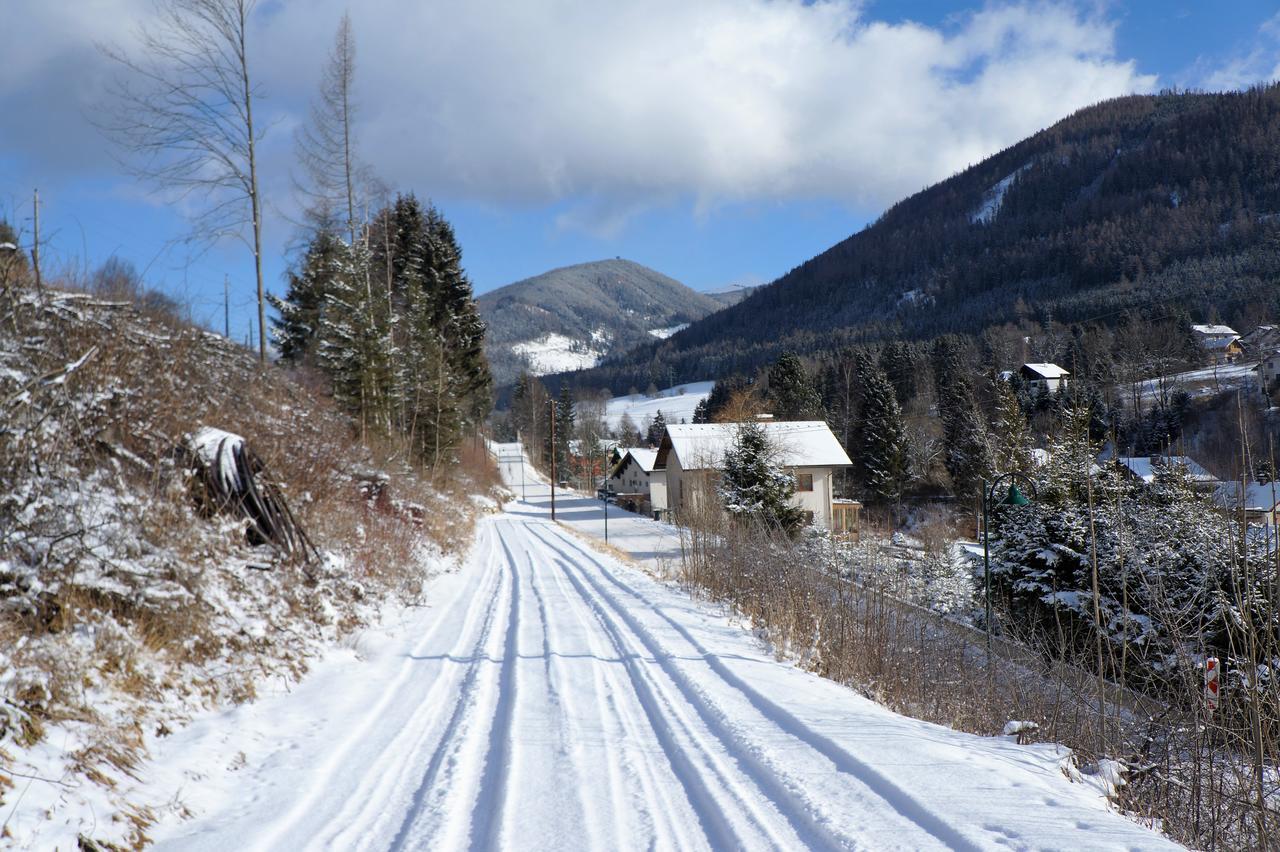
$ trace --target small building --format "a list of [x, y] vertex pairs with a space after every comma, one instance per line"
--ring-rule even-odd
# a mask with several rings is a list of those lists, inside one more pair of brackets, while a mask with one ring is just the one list
[[1261, 325], [1240, 336], [1239, 341], [1245, 355], [1251, 358], [1260, 357], [1267, 353], [1280, 349], [1280, 326], [1272, 325]]
[[657, 451], [652, 449], [635, 447], [618, 449], [622, 457], [612, 467], [606, 480], [607, 487], [616, 497], [618, 503], [631, 511], [643, 511], [651, 501], [650, 482]]
[[1214, 502], [1228, 512], [1236, 516], [1243, 510], [1246, 523], [1263, 523], [1274, 526], [1277, 522], [1277, 508], [1280, 504], [1280, 482], [1265, 482], [1249, 481], [1244, 483], [1234, 481], [1221, 483], [1214, 493]]
[[1218, 324], [1195, 324], [1190, 327], [1198, 342], [1214, 363], [1232, 363], [1240, 357], [1244, 351], [1239, 334], [1229, 326]]
[[[702, 502], [713, 498], [725, 454], [735, 441], [739, 424], [680, 424], [667, 426], [658, 449], [651, 477], [650, 495], [654, 512], [675, 514], [696, 509]], [[778, 451], [778, 463], [795, 475], [796, 485], [792, 500], [813, 523], [831, 531], [836, 523], [834, 476], [835, 470], [852, 466], [852, 462], [826, 423], [821, 421], [778, 422], [764, 421], [759, 424]], [[856, 530], [856, 509], [841, 503], [841, 522], [848, 524], [851, 519]]]
[[1274, 349], [1261, 356], [1259, 363], [1253, 370], [1257, 373], [1260, 389], [1265, 394], [1275, 384], [1280, 375], [1280, 349]]
[[1055, 364], [1049, 363], [1026, 363], [1020, 368], [1019, 373], [1028, 386], [1041, 387], [1051, 393], [1068, 386], [1070, 372]]
[[1204, 492], [1213, 492], [1221, 484], [1217, 478], [1191, 457], [1182, 455], [1158, 455], [1152, 456], [1126, 457], [1122, 456], [1115, 458], [1115, 463], [1125, 475], [1146, 485], [1153, 484], [1161, 468], [1178, 468], [1182, 470], [1193, 489]]

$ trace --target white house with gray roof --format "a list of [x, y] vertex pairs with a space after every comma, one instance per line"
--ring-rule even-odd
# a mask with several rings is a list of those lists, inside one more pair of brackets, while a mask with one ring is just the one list
[[[667, 426], [656, 456], [650, 482], [651, 501], [655, 511], [679, 513], [698, 505], [699, 501], [714, 497], [725, 454], [734, 443], [740, 424], [680, 424]], [[759, 424], [778, 453], [777, 463], [795, 476], [796, 486], [792, 501], [816, 524], [831, 530], [834, 517], [833, 477], [837, 469], [851, 466], [852, 462], [826, 423], [820, 421], [775, 422], [766, 421]]]

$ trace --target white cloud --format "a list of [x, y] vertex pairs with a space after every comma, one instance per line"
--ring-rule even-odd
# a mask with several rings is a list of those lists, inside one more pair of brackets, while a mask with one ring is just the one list
[[1235, 55], [1220, 64], [1210, 65], [1202, 61], [1194, 71], [1195, 86], [1211, 91], [1238, 90], [1260, 83], [1267, 83], [1280, 79], [1280, 12], [1261, 25], [1251, 48], [1246, 52]]
[[[461, 197], [496, 204], [577, 202], [559, 224], [615, 232], [631, 213], [689, 196], [706, 211], [729, 201], [820, 197], [877, 208], [967, 166], [1084, 105], [1109, 97], [1154, 88], [1155, 80], [1114, 54], [1114, 23], [1072, 6], [1040, 4], [995, 5], [955, 18], [943, 29], [870, 20], [855, 2], [778, 0], [650, 0], [633, 2], [492, 0], [422, 3], [415, 0], [368, 0], [351, 8], [357, 40], [365, 156], [390, 183], [427, 195]], [[256, 56], [274, 134], [303, 114], [345, 0], [264, 4]], [[139, 0], [94, 0], [95, 13], [69, 21], [60, 4], [22, 0], [30, 20], [23, 35], [0, 35], [0, 56], [17, 40], [49, 46], [44, 59], [27, 58], [8, 87], [0, 87], [0, 108], [39, 97], [50, 76], [62, 81], [48, 93], [65, 97], [81, 75], [102, 73], [88, 45], [92, 38], [119, 37], [121, 21], [135, 15]], [[37, 126], [0, 133], [0, 140], [36, 161], [47, 155]], [[281, 138], [271, 146], [274, 170], [283, 171], [288, 147]], [[49, 168], [69, 168], [86, 160], [65, 151]], [[82, 131], [78, 145], [93, 145], [92, 131]], [[54, 112], [80, 109], [50, 102]]]

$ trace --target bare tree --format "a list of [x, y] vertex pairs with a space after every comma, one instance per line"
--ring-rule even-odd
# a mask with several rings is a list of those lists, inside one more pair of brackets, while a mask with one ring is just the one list
[[[245, 241], [253, 251], [257, 289], [259, 330], [266, 327], [262, 267], [261, 200], [255, 151], [262, 134], [254, 127], [253, 106], [256, 96], [248, 57], [248, 24], [257, 0], [163, 0], [157, 5], [154, 25], [140, 27], [136, 54], [111, 45], [100, 49], [124, 71], [113, 84], [114, 101], [98, 125], [125, 150], [125, 165], [137, 176], [196, 204], [190, 239], [206, 246], [229, 234]], [[266, 334], [259, 333], [259, 359], [266, 361]], [[244, 225], [251, 225], [251, 239], [244, 239]]]
[[357, 184], [373, 182], [357, 162], [353, 129], [356, 109], [353, 97], [355, 66], [355, 43], [349, 15], [344, 13], [339, 25], [328, 61], [322, 73], [319, 97], [312, 105], [309, 123], [299, 128], [295, 136], [296, 155], [306, 173], [308, 184], [301, 189], [309, 199], [307, 218], [318, 228], [334, 228], [336, 216], [345, 213], [345, 226], [352, 244], [356, 242], [357, 221]]

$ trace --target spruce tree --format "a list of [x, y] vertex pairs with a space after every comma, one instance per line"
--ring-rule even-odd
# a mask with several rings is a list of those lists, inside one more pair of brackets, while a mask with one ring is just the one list
[[800, 359], [794, 353], [784, 352], [768, 372], [768, 392], [774, 415], [779, 420], [823, 419], [821, 399], [809, 375]]
[[693, 424], [704, 424], [710, 422], [708, 399], [704, 398], [697, 405], [694, 410], [692, 420]]
[[649, 426], [646, 438], [646, 443], [651, 447], [658, 447], [666, 430], [666, 420], [661, 410], [658, 410]]
[[1013, 389], [1007, 381], [997, 380], [995, 390], [996, 400], [993, 427], [993, 469], [998, 473], [1016, 472], [1029, 475], [1033, 469], [1031, 438], [1029, 427], [1021, 405]]
[[267, 298], [280, 317], [272, 319], [272, 339], [283, 361], [294, 365], [314, 362], [314, 349], [319, 329], [320, 318], [328, 289], [335, 278], [342, 273], [342, 266], [349, 252], [341, 240], [329, 232], [320, 231], [308, 246], [299, 268], [289, 270], [287, 291], [283, 299], [270, 294]]
[[864, 485], [881, 500], [895, 502], [900, 500], [909, 475], [908, 445], [901, 410], [892, 386], [884, 372], [877, 367], [871, 366], [863, 379], [861, 418], [862, 422], [860, 462], [862, 467]]
[[776, 463], [777, 451], [770, 443], [763, 427], [756, 423], [748, 422], [739, 425], [732, 444], [724, 455], [719, 492], [727, 512], [741, 522], [758, 524], [792, 533], [803, 523], [803, 511], [790, 502], [795, 486], [795, 478]]

